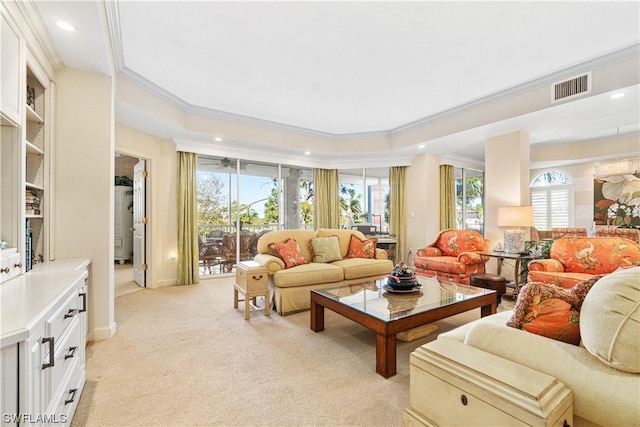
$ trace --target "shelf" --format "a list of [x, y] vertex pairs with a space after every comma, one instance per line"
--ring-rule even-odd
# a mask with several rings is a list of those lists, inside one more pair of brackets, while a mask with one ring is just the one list
[[35, 111], [31, 106], [27, 105], [26, 104], [27, 121], [29, 122], [40, 123], [40, 124], [44, 123], [44, 121]]
[[29, 182], [25, 182], [25, 186], [27, 189], [31, 189], [40, 191], [44, 191], [44, 187]]
[[0, 125], [4, 126], [8, 126], [17, 127], [19, 124], [4, 114], [0, 112]]
[[25, 218], [30, 219], [43, 219], [44, 217], [44, 215], [42, 214], [25, 214]]
[[27, 154], [44, 155], [44, 152], [29, 141], [25, 141], [26, 151]]

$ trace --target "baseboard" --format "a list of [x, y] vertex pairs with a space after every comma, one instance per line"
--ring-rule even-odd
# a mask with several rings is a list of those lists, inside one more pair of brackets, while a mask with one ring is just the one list
[[93, 329], [93, 330], [89, 332], [88, 341], [95, 341], [107, 339], [111, 338], [116, 332], [116, 324], [117, 323], [113, 322], [110, 327]]

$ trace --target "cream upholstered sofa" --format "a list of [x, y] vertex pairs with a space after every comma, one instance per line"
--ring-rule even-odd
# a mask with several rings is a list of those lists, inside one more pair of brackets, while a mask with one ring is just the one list
[[[580, 345], [574, 345], [505, 325], [512, 317], [513, 309], [482, 318], [438, 336], [438, 340], [453, 340], [557, 378], [573, 392], [574, 426], [640, 426], [640, 267], [619, 270], [600, 278], [587, 293], [580, 311]], [[420, 399], [419, 395], [410, 399]]]
[[[311, 289], [327, 288], [370, 281], [381, 278], [389, 274], [393, 268], [393, 263], [387, 259], [387, 253], [383, 250], [374, 248], [375, 258], [346, 258], [349, 253], [352, 235], [361, 241], [369, 240], [358, 230], [330, 229], [307, 230], [293, 229], [268, 232], [259, 238], [257, 245], [258, 254], [254, 257], [254, 261], [266, 267], [269, 277], [269, 286], [273, 296], [276, 310], [279, 314], [284, 315], [310, 309], [310, 293]], [[275, 255], [269, 245], [288, 242], [290, 238], [295, 240], [306, 263], [287, 268], [283, 259]], [[312, 246], [312, 240], [319, 239], [333, 238], [338, 238], [339, 252], [332, 261], [323, 262], [315, 252]]]

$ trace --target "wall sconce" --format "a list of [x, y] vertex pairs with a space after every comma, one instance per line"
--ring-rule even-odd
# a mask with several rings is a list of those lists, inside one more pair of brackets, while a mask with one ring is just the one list
[[533, 208], [529, 206], [523, 207], [513, 206], [507, 207], [499, 207], [497, 214], [497, 225], [504, 227], [514, 227], [504, 231], [504, 251], [507, 253], [516, 253], [523, 252], [525, 248], [525, 231], [516, 227], [529, 227], [533, 226]]

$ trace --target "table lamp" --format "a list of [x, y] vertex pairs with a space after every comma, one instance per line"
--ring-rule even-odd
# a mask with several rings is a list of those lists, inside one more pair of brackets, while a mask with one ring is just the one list
[[529, 227], [533, 226], [533, 208], [529, 206], [519, 207], [521, 206], [510, 206], [506, 207], [499, 207], [497, 214], [497, 225], [504, 227], [514, 227], [504, 231], [504, 251], [507, 253], [516, 253], [523, 252], [525, 248], [525, 231], [517, 227]]

